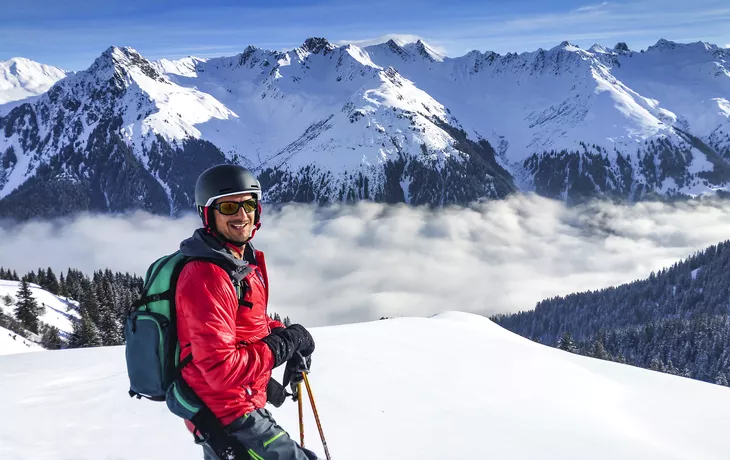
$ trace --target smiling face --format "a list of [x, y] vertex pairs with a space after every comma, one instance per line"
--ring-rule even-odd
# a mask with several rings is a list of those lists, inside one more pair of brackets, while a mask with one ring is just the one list
[[[255, 209], [247, 214], [242, 206], [235, 215], [225, 215], [216, 209], [214, 210], [215, 220], [215, 227], [218, 232], [230, 241], [238, 243], [244, 243], [250, 239], [252, 231], [254, 227], [255, 213]], [[223, 197], [216, 200], [214, 204], [226, 201], [232, 201], [239, 202], [256, 197], [248, 192], [240, 194]]]

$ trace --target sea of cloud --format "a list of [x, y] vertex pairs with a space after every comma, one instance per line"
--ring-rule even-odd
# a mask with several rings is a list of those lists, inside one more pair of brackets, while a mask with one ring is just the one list
[[[309, 326], [330, 325], [378, 319], [383, 316], [428, 316], [448, 309], [489, 314], [530, 310], [543, 298], [617, 285], [645, 277], [709, 246], [724, 241], [730, 234], [730, 202], [714, 201], [620, 205], [597, 201], [576, 208], [529, 194], [467, 207], [430, 208], [362, 202], [358, 204], [323, 207], [295, 204], [265, 208], [262, 227], [253, 241], [266, 255], [271, 287], [270, 310]], [[196, 215], [173, 219], [139, 212], [125, 215], [79, 215], [72, 218], [16, 223], [0, 222], [0, 266], [22, 273], [50, 266], [58, 273], [70, 267], [89, 273], [104, 268], [143, 275], [148, 265], [160, 256], [171, 252], [200, 225]]]

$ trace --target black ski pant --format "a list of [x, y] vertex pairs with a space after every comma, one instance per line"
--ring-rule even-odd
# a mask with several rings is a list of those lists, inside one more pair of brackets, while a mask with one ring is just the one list
[[[239, 418], [227, 426], [228, 433], [241, 442], [247, 450], [251, 460], [317, 460], [316, 454], [302, 447], [292, 439], [284, 429], [277, 425], [271, 413], [267, 410], [262, 408], [253, 411]], [[209, 445], [202, 443], [204, 454], [204, 460], [228, 460], [220, 459]]]

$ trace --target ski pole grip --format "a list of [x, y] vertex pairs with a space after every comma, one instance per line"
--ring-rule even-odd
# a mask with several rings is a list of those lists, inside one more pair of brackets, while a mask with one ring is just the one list
[[297, 351], [296, 354], [298, 355], [300, 363], [300, 371], [303, 372], [309, 373], [310, 372], [308, 367], [306, 358], [302, 355], [300, 351]]

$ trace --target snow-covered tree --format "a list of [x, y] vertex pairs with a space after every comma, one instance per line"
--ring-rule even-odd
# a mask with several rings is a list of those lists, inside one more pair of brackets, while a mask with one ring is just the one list
[[42, 333], [41, 346], [46, 349], [53, 350], [60, 349], [63, 347], [64, 343], [60, 336], [60, 332], [58, 328], [54, 326], [50, 326], [44, 325], [41, 331]]
[[74, 322], [73, 331], [69, 340], [69, 347], [72, 348], [97, 347], [102, 345], [102, 342], [98, 328], [87, 313], [83, 312], [81, 320]]
[[559, 349], [573, 353], [577, 352], [577, 348], [570, 332], [565, 332], [560, 339], [558, 343], [558, 347]]
[[16, 318], [21, 324], [25, 328], [34, 333], [38, 333], [39, 327], [39, 315], [43, 312], [44, 308], [38, 305], [37, 301], [33, 296], [30, 288], [28, 282], [22, 281], [19, 289], [17, 293], [17, 300], [14, 313]]

